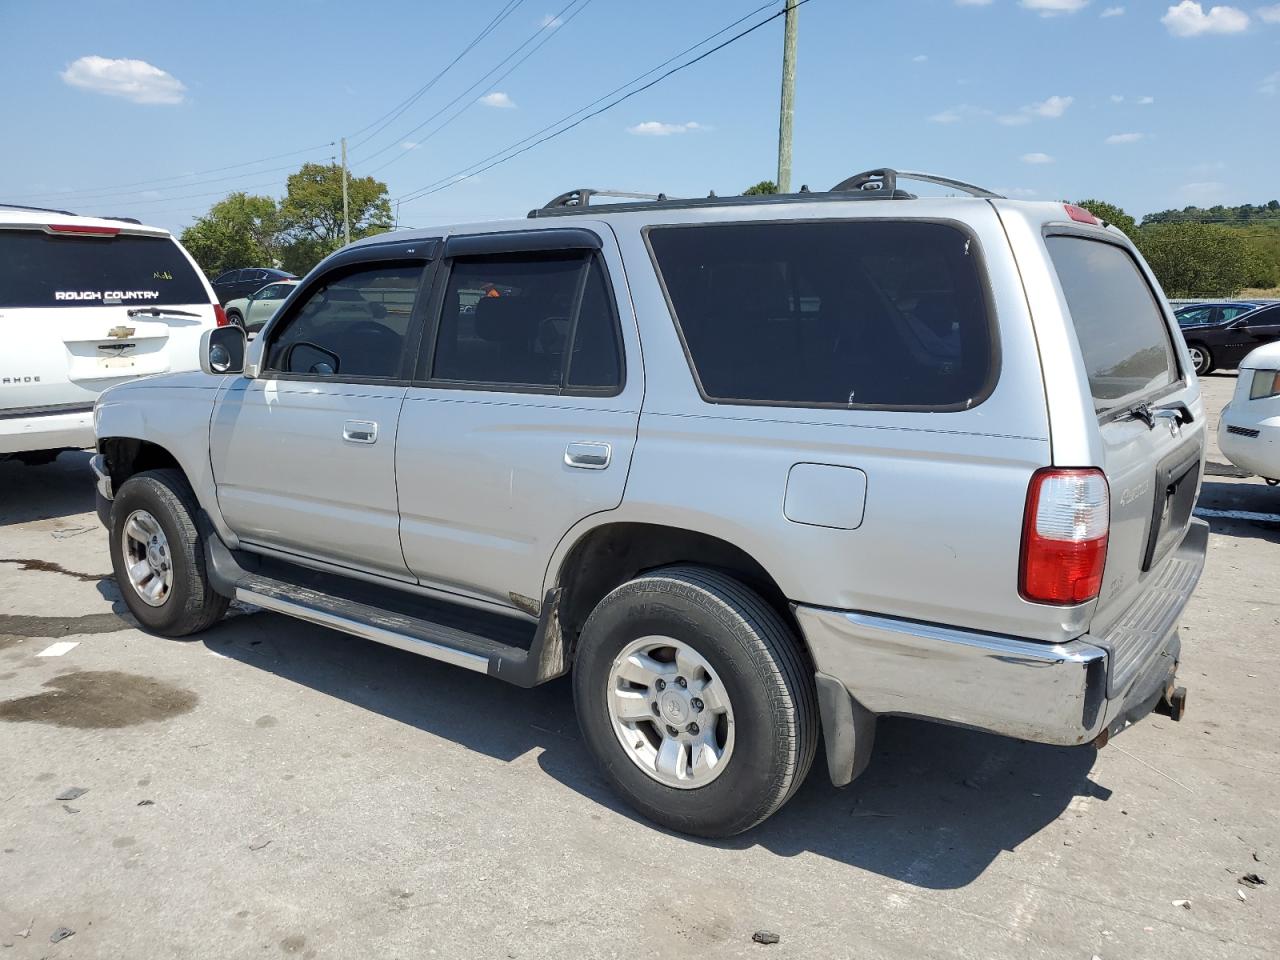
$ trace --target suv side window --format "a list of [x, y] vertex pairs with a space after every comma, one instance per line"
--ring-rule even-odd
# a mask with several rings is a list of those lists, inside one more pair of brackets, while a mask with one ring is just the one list
[[997, 361], [984, 270], [976, 241], [955, 225], [919, 220], [800, 221], [652, 227], [645, 234], [702, 395], [710, 402], [882, 409], [963, 409], [982, 401], [994, 385]]
[[334, 272], [312, 287], [303, 301], [295, 306], [266, 347], [265, 371], [344, 381], [355, 379], [393, 379], [402, 376], [404, 354], [413, 307], [424, 271], [422, 263], [373, 264]]
[[623, 378], [622, 353], [612, 290], [599, 257], [579, 250], [458, 257], [453, 262], [444, 297], [435, 349], [430, 359], [430, 380], [453, 384], [539, 392], [613, 394], [621, 389]]

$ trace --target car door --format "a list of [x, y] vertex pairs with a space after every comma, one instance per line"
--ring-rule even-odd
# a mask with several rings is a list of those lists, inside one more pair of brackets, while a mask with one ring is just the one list
[[621, 501], [634, 446], [643, 389], [637, 334], [616, 242], [605, 225], [570, 229], [553, 229], [449, 238], [440, 267], [422, 357], [402, 413], [396, 463], [401, 513], [401, 538], [407, 565], [424, 585], [527, 610], [537, 609], [549, 559], [560, 538], [583, 517], [616, 507]]
[[1239, 363], [1255, 348], [1280, 337], [1280, 305], [1255, 310], [1240, 316], [1225, 328], [1222, 336], [1223, 346], [1219, 353], [1221, 366], [1238, 367]]
[[247, 331], [256, 331], [264, 325], [281, 305], [293, 288], [293, 284], [281, 283], [273, 283], [254, 293], [245, 307], [245, 327]]
[[427, 264], [426, 245], [386, 245], [354, 249], [308, 283], [289, 310], [263, 332], [259, 369], [232, 381], [218, 401], [211, 429], [211, 458], [219, 508], [227, 524], [248, 547], [296, 554], [401, 579], [410, 579], [399, 544], [394, 458], [399, 415], [421, 331], [415, 310]]

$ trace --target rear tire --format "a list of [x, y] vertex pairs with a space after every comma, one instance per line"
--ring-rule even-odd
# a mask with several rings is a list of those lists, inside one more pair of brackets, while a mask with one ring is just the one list
[[125, 482], [114, 499], [110, 513], [109, 540], [112, 565], [122, 596], [131, 613], [147, 630], [169, 637], [185, 636], [205, 630], [223, 617], [230, 601], [212, 590], [205, 568], [204, 538], [194, 522], [199, 510], [194, 493], [180, 470], [162, 469], [139, 473]]
[[1200, 376], [1206, 375], [1214, 369], [1214, 362], [1212, 352], [1205, 345], [1198, 343], [1189, 343], [1188, 347], [1196, 374]]
[[[575, 704], [585, 741], [615, 790], [642, 815], [673, 830], [710, 838], [734, 836], [758, 824], [782, 806], [803, 782], [816, 753], [819, 726], [813, 671], [793, 630], [760, 596], [730, 576], [701, 567], [675, 566], [649, 572], [616, 588], [599, 603], [584, 626], [574, 669]], [[705, 739], [711, 729], [686, 731], [716, 713], [722, 762], [710, 764], [699, 752], [698, 733]], [[665, 766], [654, 758], [678, 739], [685, 741], [678, 764]], [[640, 659], [659, 672], [634, 671]]]

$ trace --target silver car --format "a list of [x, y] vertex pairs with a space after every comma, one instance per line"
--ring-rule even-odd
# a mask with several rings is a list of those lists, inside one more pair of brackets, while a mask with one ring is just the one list
[[[909, 715], [1049, 744], [1100, 744], [1156, 707], [1180, 718], [1178, 618], [1203, 568], [1208, 527], [1191, 517], [1202, 474], [1207, 416], [1187, 351], [1156, 280], [1126, 236], [1076, 206], [1011, 201], [958, 181], [913, 174], [969, 196], [920, 200], [899, 187], [894, 170], [863, 173], [824, 193], [591, 204], [592, 191], [571, 191], [522, 220], [383, 235], [343, 248], [314, 269], [251, 344], [233, 327], [208, 335], [202, 372], [147, 379], [110, 390], [96, 405], [99, 489], [114, 568], [131, 611], [148, 630], [177, 637], [210, 627], [234, 599], [528, 687], [570, 672], [583, 738], [616, 790], [641, 813], [673, 829], [709, 837], [738, 834], [770, 816], [800, 787], [822, 742], [831, 780], [846, 785], [868, 765], [880, 715]], [[423, 671], [423, 690], [448, 679]]]

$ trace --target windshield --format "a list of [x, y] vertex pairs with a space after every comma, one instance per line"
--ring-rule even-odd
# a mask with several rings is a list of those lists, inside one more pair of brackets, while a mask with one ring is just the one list
[[173, 239], [123, 234], [111, 237], [56, 236], [35, 230], [0, 230], [0, 307], [39, 307], [185, 305], [208, 303], [210, 298], [196, 271]]

